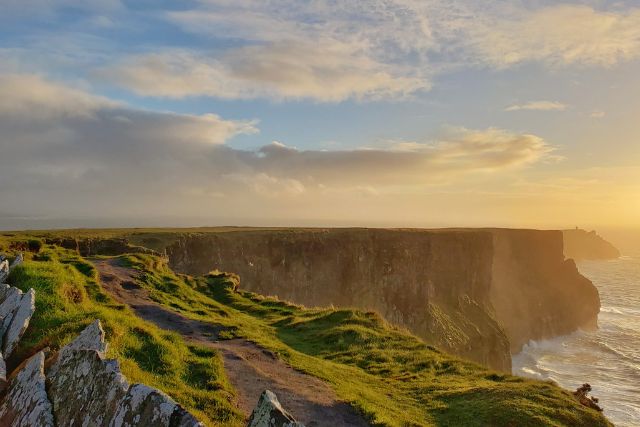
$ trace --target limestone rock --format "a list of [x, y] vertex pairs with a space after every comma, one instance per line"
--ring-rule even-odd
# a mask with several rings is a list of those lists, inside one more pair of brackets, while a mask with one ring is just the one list
[[10, 285], [6, 284], [0, 284], [0, 303], [2, 303], [4, 301], [6, 294], [9, 290], [10, 289]]
[[4, 427], [53, 427], [52, 405], [47, 396], [45, 387], [44, 364], [45, 355], [41, 352], [31, 358], [17, 374], [11, 380], [6, 396], [0, 404], [0, 424]]
[[7, 382], [6, 374], [6, 364], [4, 360], [1, 351], [0, 353], [0, 394], [5, 390]]
[[274, 393], [266, 389], [260, 396], [258, 403], [251, 416], [248, 423], [248, 427], [304, 427], [303, 423], [298, 423], [292, 416], [283, 409]]
[[59, 358], [52, 373], [50, 369], [47, 375], [49, 387], [49, 394], [53, 403], [56, 425], [60, 427], [71, 426], [106, 426], [112, 418], [120, 401], [126, 394], [129, 387], [128, 383], [120, 371], [117, 362], [104, 361], [99, 353], [93, 350], [76, 349], [65, 353], [65, 358]]
[[24, 259], [22, 254], [19, 254], [10, 265], [9, 271], [10, 270], [11, 270], [19, 265], [23, 263]]
[[0, 319], [3, 319], [17, 308], [22, 297], [22, 291], [17, 288], [13, 287], [8, 287], [10, 288], [6, 291], [4, 300], [0, 304]]
[[6, 260], [1, 261], [0, 264], [0, 283], [4, 282], [8, 276], [9, 274], [9, 265], [8, 260], [4, 259]]
[[73, 342], [62, 348], [47, 373], [48, 389], [53, 403], [56, 425], [60, 427], [73, 426], [104, 426], [119, 427], [145, 425], [152, 426], [192, 427], [203, 426], [197, 420], [166, 395], [158, 390], [139, 384], [130, 386], [120, 371], [117, 360], [104, 360], [106, 346], [103, 329], [97, 320], [84, 330]]
[[31, 318], [35, 310], [35, 291], [31, 288], [26, 294], [22, 295], [18, 306], [15, 312], [3, 339], [3, 354], [8, 358], [17, 345], [20, 339], [28, 327]]
[[125, 397], [121, 402], [116, 412], [115, 416], [109, 425], [111, 427], [125, 427], [142, 425], [194, 427], [203, 425], [178, 405], [170, 398], [162, 392], [142, 384], [136, 384], [131, 387]]
[[[10, 287], [5, 290], [4, 300], [0, 304], [0, 351], [2, 348], [3, 338], [8, 329], [19, 306], [23, 296], [22, 291], [14, 287]], [[8, 356], [6, 353], [4, 357]]]
[[66, 359], [72, 357], [74, 352], [78, 350], [93, 350], [99, 353], [103, 358], [106, 351], [107, 346], [105, 342], [105, 334], [102, 328], [99, 320], [96, 320], [85, 328], [73, 341], [62, 348], [56, 357], [56, 361], [51, 366], [48, 373], [48, 376], [55, 376], [58, 367], [65, 363]]

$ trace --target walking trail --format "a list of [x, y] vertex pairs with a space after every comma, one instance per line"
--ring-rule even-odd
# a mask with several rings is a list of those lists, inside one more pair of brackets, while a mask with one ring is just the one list
[[163, 329], [178, 332], [186, 341], [217, 349], [222, 356], [226, 373], [237, 393], [237, 406], [247, 418], [255, 406], [261, 393], [267, 388], [275, 393], [285, 409], [306, 426], [369, 426], [367, 422], [353, 410], [351, 406], [339, 400], [333, 390], [321, 380], [293, 369], [270, 352], [247, 340], [239, 339], [217, 341], [217, 336], [221, 329], [214, 324], [191, 319], [164, 307], [151, 300], [147, 292], [136, 283], [136, 270], [119, 265], [117, 259], [94, 259], [93, 262], [99, 272], [102, 285], [118, 302], [129, 305], [139, 317], [151, 322]]

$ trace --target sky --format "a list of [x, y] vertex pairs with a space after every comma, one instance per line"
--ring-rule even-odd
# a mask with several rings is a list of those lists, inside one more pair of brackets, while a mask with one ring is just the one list
[[280, 225], [425, 227], [482, 226], [549, 228], [640, 228], [640, 9], [635, 1], [459, 0], [269, 0], [152, 1], [148, 0], [0, 0], [0, 228], [147, 226]]

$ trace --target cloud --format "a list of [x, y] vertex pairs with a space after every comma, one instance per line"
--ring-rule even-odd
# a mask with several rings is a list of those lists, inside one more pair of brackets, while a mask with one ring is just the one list
[[601, 110], [596, 110], [592, 112], [591, 111], [590, 116], [591, 118], [600, 119], [604, 118], [606, 116], [606, 112]]
[[129, 88], [140, 95], [178, 98], [193, 96], [210, 96], [222, 98], [241, 99], [264, 97], [276, 99], [311, 99], [324, 102], [337, 102], [352, 98], [360, 100], [405, 97], [420, 89], [428, 89], [428, 84], [418, 78], [402, 75], [393, 68], [358, 52], [356, 48], [346, 43], [319, 44], [282, 43], [266, 46], [250, 46], [230, 50], [220, 57], [209, 57], [186, 51], [177, 51], [145, 55], [132, 58], [117, 66], [100, 70], [97, 75]]
[[[477, 62], [498, 68], [504, 68], [527, 62], [541, 62], [555, 67], [573, 65], [610, 67], [620, 62], [632, 60], [640, 57], [640, 8], [630, 8], [626, 10], [600, 11], [586, 5], [566, 4], [558, 4], [534, 9], [528, 9], [511, 6], [488, 8], [489, 13], [468, 8], [462, 18], [453, 19], [457, 26], [450, 21], [444, 26], [453, 26], [464, 36], [458, 38], [455, 43], [458, 47], [462, 46]], [[472, 20], [473, 13], [478, 14]]]
[[565, 111], [568, 107], [567, 105], [559, 102], [553, 101], [532, 101], [522, 104], [517, 104], [509, 106], [504, 110], [509, 112], [526, 110], [531, 111]]
[[535, 135], [513, 133], [499, 129], [472, 130], [454, 127], [433, 141], [395, 141], [377, 149], [334, 151], [302, 150], [277, 142], [252, 150], [235, 149], [227, 143], [234, 135], [256, 133], [255, 122], [226, 120], [212, 114], [198, 116], [141, 110], [31, 75], [5, 75], [0, 78], [0, 154], [0, 199], [11, 202], [11, 208], [21, 214], [95, 216], [98, 212], [102, 215], [138, 215], [142, 217], [164, 214], [180, 214], [222, 209], [237, 213], [239, 209], [255, 209], [263, 198], [272, 211], [277, 211], [279, 204], [301, 197], [343, 197], [351, 193], [356, 197], [375, 197], [385, 192], [455, 181], [475, 173], [495, 173], [532, 164], [550, 155], [554, 148]]
[[[516, 3], [506, 5], [501, 2], [478, 3], [464, 0], [452, 1], [376, 0], [365, 5], [357, 2], [322, 0], [309, 5], [289, 0], [229, 2], [225, 0], [208, 0], [189, 10], [166, 12], [166, 19], [184, 30], [230, 47], [210, 50], [168, 49], [134, 55], [102, 69], [98, 75], [142, 95], [178, 98], [203, 95], [229, 99], [267, 98], [276, 99], [311, 99], [322, 102], [340, 102], [348, 99], [369, 100], [405, 98], [415, 92], [430, 90], [433, 78], [456, 69], [482, 66], [502, 69], [528, 62], [540, 62], [554, 67], [575, 65], [608, 66], [640, 57], [640, 8], [611, 11], [600, 11], [588, 6], [568, 4], [524, 8]], [[561, 104], [534, 103], [522, 109], [561, 109]]]

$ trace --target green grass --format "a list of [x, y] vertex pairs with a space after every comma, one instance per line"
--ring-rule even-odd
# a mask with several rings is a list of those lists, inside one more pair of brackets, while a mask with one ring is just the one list
[[[119, 257], [121, 263], [139, 271], [138, 284], [148, 290], [155, 301], [193, 319], [208, 321], [226, 327], [220, 338], [246, 338], [269, 350], [295, 368], [324, 380], [335, 390], [338, 396], [358, 410], [374, 425], [407, 426], [549, 426], [601, 426], [610, 425], [601, 414], [582, 406], [566, 391], [553, 384], [497, 373], [438, 351], [407, 332], [389, 325], [376, 314], [346, 309], [311, 309], [237, 290], [239, 280], [236, 276], [218, 272], [196, 277], [175, 274], [162, 258], [145, 254], [130, 254]], [[143, 382], [162, 389], [210, 425], [239, 425], [240, 417], [229, 402], [233, 392], [225, 377], [219, 356], [210, 349], [189, 347], [177, 335], [165, 332], [139, 319], [127, 308], [116, 303], [102, 290], [92, 264], [71, 251], [48, 246], [11, 276], [11, 280], [23, 289], [34, 287], [37, 292], [37, 312], [19, 350], [23, 357], [44, 346], [56, 348], [68, 341], [92, 319], [101, 318], [110, 344], [109, 356], [119, 358], [124, 374], [134, 381]], [[16, 236], [4, 238], [4, 247], [9, 247]]]
[[140, 284], [150, 291], [153, 298], [162, 304], [178, 308], [184, 315], [202, 320], [209, 320], [229, 328], [229, 337], [244, 337], [267, 348], [298, 369], [318, 377], [330, 383], [341, 398], [360, 410], [375, 425], [479, 425], [485, 426], [608, 425], [601, 414], [579, 405], [570, 393], [550, 383], [524, 379], [491, 371], [440, 352], [403, 330], [390, 326], [375, 313], [365, 313], [355, 310], [311, 309], [246, 292], [237, 292], [238, 276], [215, 272], [200, 278], [174, 274], [163, 260], [155, 256], [135, 254], [122, 257], [122, 262], [140, 271]]
[[12, 359], [14, 363], [46, 347], [55, 350], [72, 340], [86, 326], [95, 319], [100, 319], [105, 330], [109, 344], [107, 357], [119, 359], [122, 372], [133, 383], [138, 382], [147, 384], [161, 389], [209, 425], [242, 425], [242, 417], [232, 404], [233, 391], [226, 379], [220, 357], [210, 349], [188, 345], [176, 334], [164, 331], [136, 317], [130, 309], [114, 301], [102, 289], [98, 282], [97, 273], [91, 264], [70, 251], [46, 246], [39, 254], [31, 256], [23, 265], [12, 272], [10, 282], [24, 290], [31, 288], [36, 289], [36, 310], [28, 329]]

